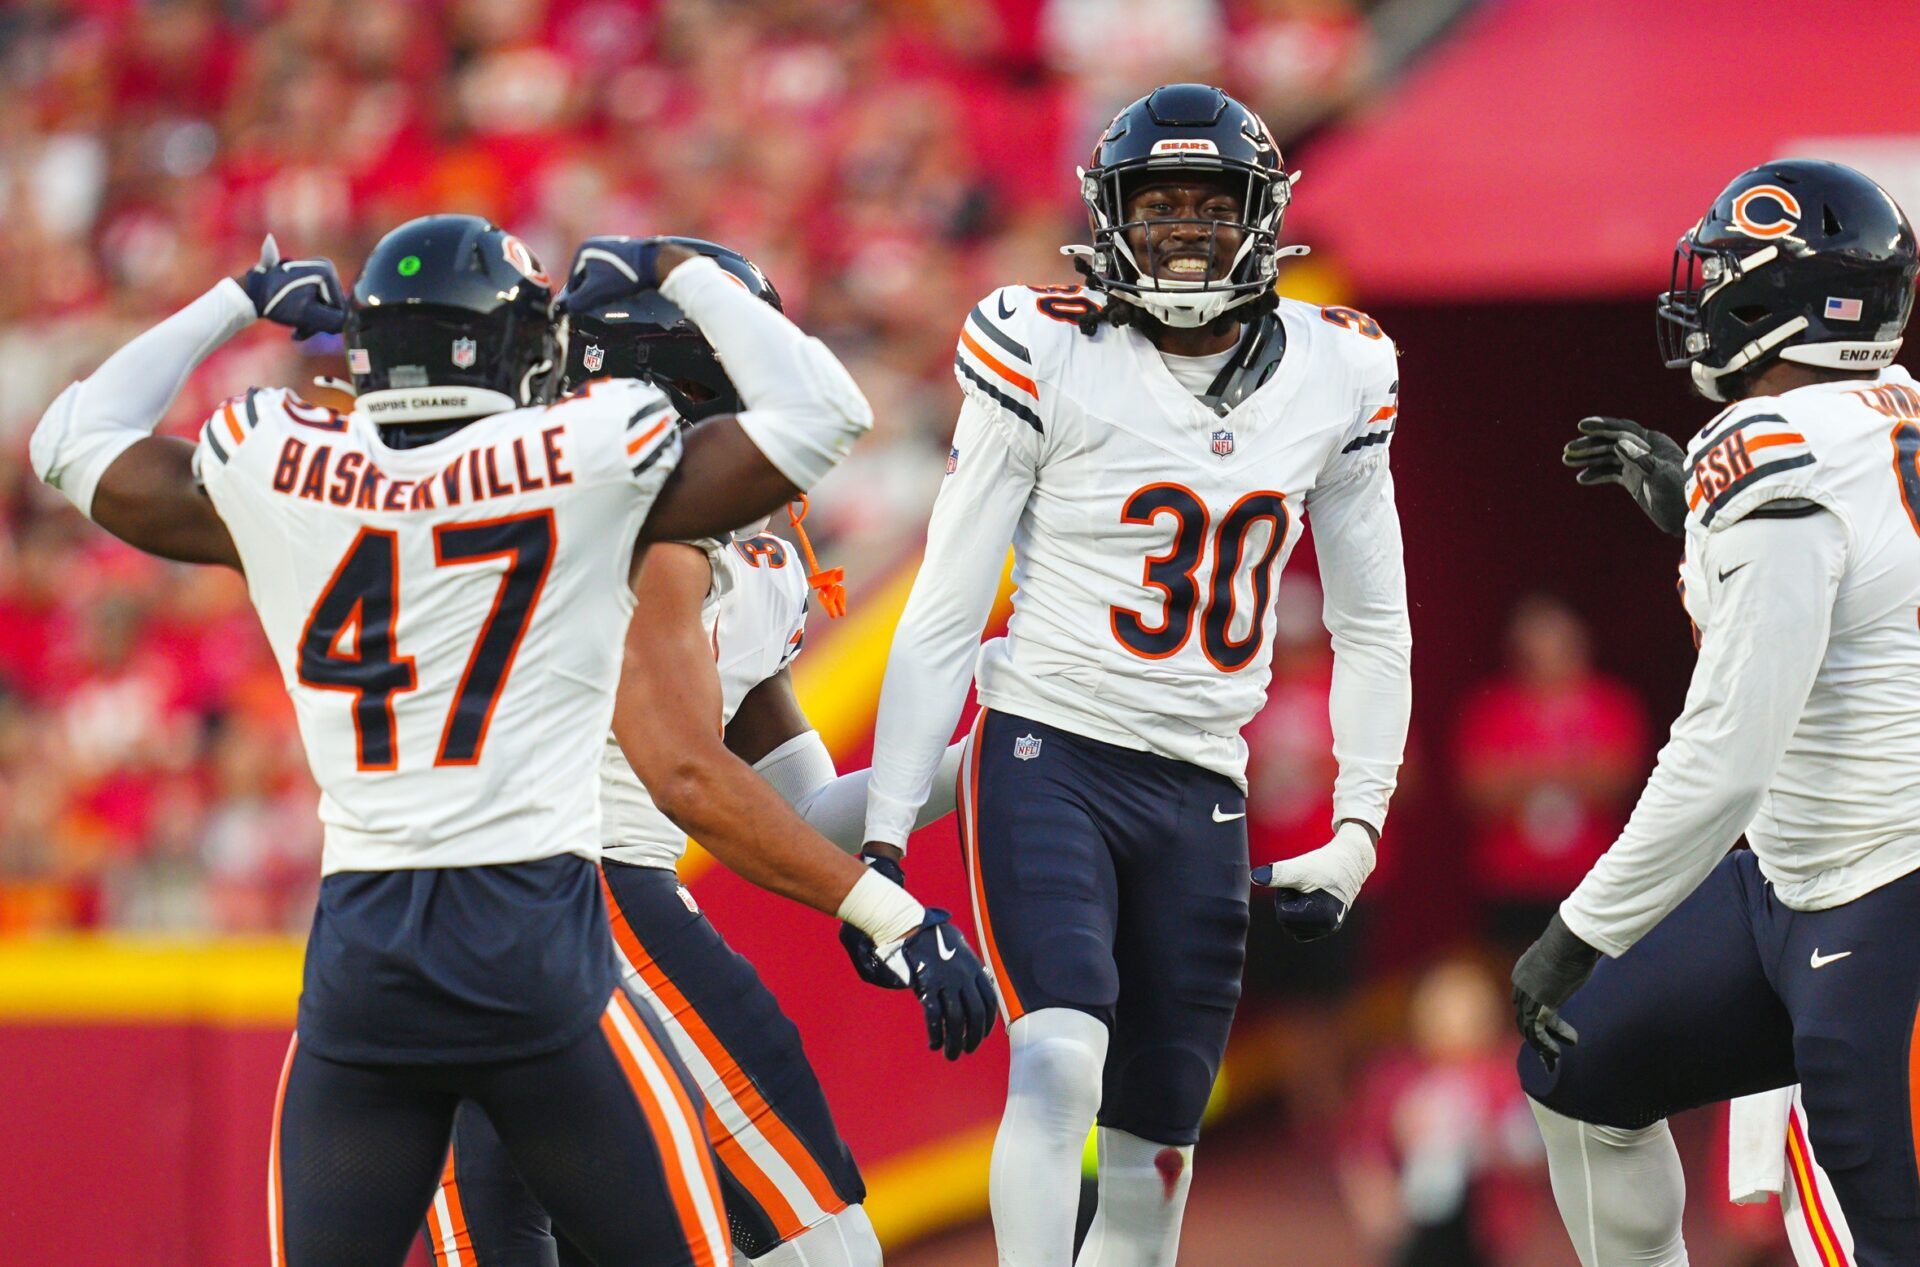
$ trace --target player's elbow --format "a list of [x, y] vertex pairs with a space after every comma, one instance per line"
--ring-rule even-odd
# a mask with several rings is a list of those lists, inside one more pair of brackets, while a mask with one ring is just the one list
[[718, 801], [714, 791], [721, 781], [718, 772], [719, 756], [706, 746], [679, 746], [668, 744], [649, 744], [643, 751], [628, 753], [630, 762], [658, 808], [676, 824], [691, 832], [697, 830], [696, 824]]

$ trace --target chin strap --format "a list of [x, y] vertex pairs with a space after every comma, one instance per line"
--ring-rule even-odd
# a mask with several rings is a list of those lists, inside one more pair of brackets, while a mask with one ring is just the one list
[[843, 568], [820, 569], [809, 538], [803, 526], [809, 507], [808, 497], [802, 493], [788, 507], [790, 521], [809, 572], [807, 579], [809, 586], [818, 592], [822, 606], [830, 618], [839, 618], [846, 613], [846, 596]]

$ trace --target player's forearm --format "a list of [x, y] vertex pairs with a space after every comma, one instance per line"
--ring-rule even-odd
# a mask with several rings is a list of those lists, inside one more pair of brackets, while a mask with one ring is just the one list
[[151, 434], [189, 376], [205, 358], [255, 319], [253, 303], [237, 283], [225, 278], [205, 294], [122, 347], [88, 377], [66, 388], [46, 411], [30, 439], [30, 456], [36, 474], [91, 518], [95, 493], [102, 476], [118, 457], [139, 440]]
[[1381, 829], [1403, 758], [1411, 711], [1411, 631], [1406, 599], [1402, 542], [1389, 471], [1382, 465], [1314, 504], [1312, 513], [1325, 597], [1323, 618], [1331, 636], [1334, 660], [1328, 707], [1338, 770], [1334, 790], [1334, 818], [1355, 820]]
[[777, 310], [749, 293], [708, 258], [685, 261], [665, 276], [660, 293], [681, 308], [709, 341], [725, 365], [745, 407], [737, 417], [741, 427], [772, 464], [801, 491], [810, 488], [847, 454], [853, 443], [873, 425], [871, 407], [842, 364], [819, 340], [809, 337]]
[[[830, 758], [817, 732], [810, 731], [787, 742], [756, 763], [754, 768], [815, 829], [837, 846], [853, 854], [866, 842], [865, 827], [871, 767], [836, 775]], [[954, 782], [963, 745], [956, 742], [944, 754], [931, 791], [914, 818], [914, 831], [954, 811]]]
[[723, 864], [750, 883], [834, 915], [866, 869], [811, 828], [764, 779], [733, 754], [718, 746], [713, 750], [684, 754], [674, 759], [644, 758], [634, 767], [662, 811]]
[[1575, 936], [1610, 955], [1622, 954], [1692, 891], [1753, 821], [1798, 723], [1823, 659], [1846, 543], [1845, 530], [1832, 514], [1803, 520], [1741, 522], [1715, 535], [1716, 560], [1745, 560], [1717, 588], [1711, 625], [1706, 632], [1684, 709], [1622, 834], [1561, 907], [1562, 918]]

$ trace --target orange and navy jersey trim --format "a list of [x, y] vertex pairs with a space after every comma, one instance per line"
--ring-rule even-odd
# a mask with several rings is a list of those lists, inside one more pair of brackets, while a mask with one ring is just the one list
[[975, 921], [994, 981], [1005, 1024], [1009, 1026], [1026, 1014], [998, 948], [988, 908], [983, 872], [980, 864], [977, 826], [980, 748], [987, 710], [983, 708], [977, 712], [967, 740], [961, 769], [957, 776], [957, 820], [962, 854]]
[[1687, 460], [1690, 470], [1686, 491], [1689, 512], [1699, 512], [1701, 527], [1708, 527], [1724, 508], [1743, 491], [1767, 478], [1812, 465], [1817, 460], [1804, 435], [1778, 413], [1750, 413], [1700, 440]]
[[1397, 379], [1389, 389], [1387, 401], [1376, 409], [1361, 425], [1361, 433], [1344, 445], [1341, 451], [1343, 455], [1353, 453], [1374, 445], [1385, 445], [1397, 429], [1399, 384]]
[[213, 456], [223, 464], [230, 461], [231, 453], [239, 448], [258, 425], [259, 417], [255, 399], [261, 389], [251, 388], [245, 392], [228, 399], [218, 407], [203, 426], [202, 438]]
[[1038, 432], [1044, 431], [1038, 410], [1040, 403], [1030, 350], [1008, 332], [1003, 323], [1017, 312], [1001, 301], [995, 306], [1000, 322], [987, 313], [987, 300], [973, 307], [962, 326], [955, 361], [956, 374], [963, 386], [981, 393]]

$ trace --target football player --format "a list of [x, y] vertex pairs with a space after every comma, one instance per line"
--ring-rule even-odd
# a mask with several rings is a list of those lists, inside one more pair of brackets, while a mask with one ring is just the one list
[[[280, 261], [270, 239], [259, 263], [140, 337], [54, 401], [31, 438], [35, 471], [109, 532], [151, 554], [242, 569], [293, 701], [322, 802], [324, 879], [307, 951], [297, 1027], [281, 1076], [269, 1157], [272, 1264], [400, 1264], [437, 1186], [458, 1102], [484, 1106], [528, 1184], [597, 1261], [715, 1264], [728, 1256], [722, 1201], [691, 1085], [660, 1028], [619, 989], [599, 877], [597, 773], [617, 687], [620, 639], [636, 603], [628, 578], [647, 541], [719, 533], [777, 507], [822, 476], [871, 424], [868, 406], [837, 360], [710, 262], [659, 241], [620, 241], [576, 262], [572, 288], [604, 296], [661, 289], [734, 364], [746, 410], [682, 435], [656, 388], [626, 381], [548, 408], [531, 404], [548, 359], [549, 281], [524, 243], [476, 216], [431, 216], [402, 225], [377, 244], [348, 296], [327, 261]], [[779, 799], [736, 788], [735, 819], [706, 843], [736, 867], [900, 945], [957, 944], [944, 922], [813, 834]], [[348, 415], [312, 406], [283, 389], [253, 389], [219, 407], [194, 445], [150, 434], [181, 382], [210, 350], [261, 317], [309, 331], [342, 329], [358, 399]]]
[[[819, 830], [851, 854], [860, 846], [868, 771], [837, 777], [830, 756], [795, 699], [788, 669], [801, 650], [811, 580], [820, 586], [830, 614], [837, 608], [837, 573], [810, 572], [791, 544], [751, 526], [725, 541], [655, 544], [641, 565], [637, 587], [649, 601], [649, 618], [631, 625], [614, 725], [601, 765], [603, 872], [625, 982], [652, 1009], [703, 1092], [734, 1247], [746, 1261], [771, 1267], [878, 1267], [882, 1252], [862, 1206], [864, 1186], [793, 1026], [748, 961], [732, 951], [674, 874], [691, 831], [704, 834], [708, 815], [733, 811], [686, 777], [685, 770], [747, 763]], [[582, 311], [564, 291], [557, 302], [559, 349], [554, 395], [599, 390], [598, 379], [648, 377], [666, 392], [681, 426], [740, 411], [739, 393], [701, 331], [657, 291]], [[483, 1113], [468, 1105], [460, 1112], [450, 1161], [427, 1225], [427, 1239], [441, 1267], [534, 1267], [585, 1262], [522, 1184]], [[779, 309], [779, 294], [755, 265], [729, 248], [691, 238], [668, 239], [714, 261], [753, 294]], [[952, 1034], [951, 1056], [983, 1039], [992, 1015], [983, 980], [979, 1031]], [[951, 781], [921, 812], [922, 823], [952, 812]], [[959, 744], [948, 753], [949, 781], [958, 767]]]
[[[1687, 700], [1629, 823], [1513, 970], [1522, 1077], [1547, 1141], [1556, 1197], [1582, 1263], [1684, 1264], [1682, 1174], [1665, 1118], [1678, 1110], [1801, 1082], [1807, 1127], [1864, 1263], [1920, 1262], [1920, 1192], [1910, 1105], [1920, 958], [1911, 934], [1920, 912], [1920, 424], [1920, 386], [1892, 363], [1912, 308], [1920, 256], [1911, 222], [1884, 190], [1857, 172], [1833, 163], [1786, 159], [1741, 173], [1681, 239], [1659, 311], [1663, 357], [1711, 401], [1731, 402], [1686, 445], [1678, 482], [1661, 474], [1660, 446], [1645, 429], [1618, 423], [1589, 438], [1615, 449], [1621, 479], [1659, 522], [1684, 532], [1683, 598], [1701, 645]], [[1752, 851], [1727, 852], [1744, 831]]]
[[[994, 973], [1012, 1048], [1008, 1100], [993, 1150], [990, 1200], [1001, 1263], [1061, 1267], [1071, 1260], [1082, 1144], [1098, 1119], [1099, 1207], [1079, 1262], [1102, 1266], [1173, 1263], [1196, 1138], [1239, 995], [1249, 903], [1243, 727], [1261, 706], [1269, 676], [1275, 578], [1311, 517], [1336, 660], [1330, 704], [1339, 769], [1329, 844], [1255, 875], [1276, 889], [1279, 921], [1301, 940], [1335, 932], [1371, 870], [1408, 729], [1410, 636], [1388, 446], [1397, 418], [1396, 349], [1365, 314], [1278, 298], [1276, 241], [1292, 184], [1264, 122], [1215, 87], [1185, 83], [1158, 88], [1116, 115], [1080, 179], [1094, 245], [1078, 249], [1086, 287], [1003, 287], [965, 317], [955, 363], [964, 399], [922, 566], [894, 639], [884, 682], [867, 819], [870, 858], [898, 858], [973, 680], [983, 704], [969, 739], [958, 801], [976, 920]], [[1007, 638], [978, 645], [1011, 540], [1016, 594]]]

